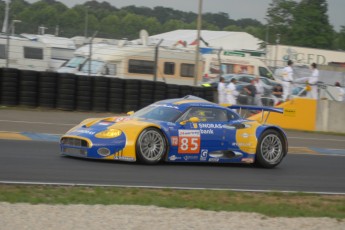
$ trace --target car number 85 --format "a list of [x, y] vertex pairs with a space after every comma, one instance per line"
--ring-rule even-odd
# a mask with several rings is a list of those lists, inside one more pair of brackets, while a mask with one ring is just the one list
[[198, 137], [179, 137], [179, 140], [178, 153], [199, 153], [200, 151], [200, 138]]

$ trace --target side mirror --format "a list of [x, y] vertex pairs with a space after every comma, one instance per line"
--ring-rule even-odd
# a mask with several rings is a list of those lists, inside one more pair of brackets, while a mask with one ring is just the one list
[[127, 115], [131, 115], [134, 114], [134, 111], [131, 111], [127, 112]]
[[201, 120], [197, 117], [192, 117], [188, 120], [182, 121], [179, 123], [182, 125], [184, 125], [188, 122], [196, 123], [200, 121]]

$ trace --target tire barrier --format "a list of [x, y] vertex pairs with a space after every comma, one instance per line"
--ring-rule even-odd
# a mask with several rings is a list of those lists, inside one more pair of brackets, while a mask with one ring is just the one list
[[21, 70], [19, 73], [19, 94], [18, 92], [19, 98], [19, 105], [21, 105], [31, 107], [37, 107], [38, 103], [38, 72], [29, 70]]
[[76, 90], [77, 86], [76, 81], [77, 83], [77, 78], [75, 75], [71, 74], [63, 73], [65, 74], [59, 74], [57, 83], [57, 92], [56, 99], [57, 97], [56, 104], [56, 108], [63, 110], [73, 110], [75, 109], [76, 101]]
[[109, 82], [110, 78], [104, 77], [94, 77], [93, 82], [92, 101], [92, 110], [96, 112], [104, 112], [108, 111], [108, 98]]
[[140, 91], [139, 108], [141, 108], [146, 107], [154, 102], [154, 96], [153, 92], [154, 92], [155, 85], [153, 81], [141, 80], [140, 83]]
[[109, 93], [108, 110], [111, 112], [117, 113], [121, 113], [124, 112], [124, 107], [125, 91], [125, 87], [124, 89], [125, 84], [125, 80], [118, 78], [110, 78], [109, 87]]
[[194, 95], [213, 102], [213, 92], [212, 88], [170, 84], [163, 82], [156, 82], [145, 80], [85, 76], [66, 73], [46, 72], [41, 72], [4, 68], [0, 70], [0, 104], [7, 106], [15, 106], [40, 107], [53, 109], [85, 111], [106, 112], [121, 113], [131, 111], [136, 111], [157, 101], [174, 98], [183, 97], [187, 95]]
[[169, 84], [167, 86], [166, 98], [169, 99], [174, 98], [178, 98], [180, 94], [180, 87], [179, 85]]
[[38, 74], [38, 106], [41, 107], [46, 108], [50, 108], [52, 109], [56, 107], [57, 84], [57, 73], [51, 72], [41, 72], [39, 73]]
[[140, 89], [140, 80], [132, 79], [126, 79], [125, 82], [124, 86], [125, 90], [124, 95], [125, 93], [124, 104], [124, 108], [123, 106], [124, 112], [135, 111], [139, 109]]
[[167, 84], [164, 82], [154, 82], [153, 101], [154, 100], [155, 102], [158, 101], [166, 99]]
[[1, 97], [0, 95], [1, 100], [1, 104], [7, 106], [14, 106], [18, 105], [18, 101], [19, 83], [20, 79], [19, 76], [19, 72], [17, 69], [7, 68], [3, 68], [1, 72]]
[[76, 89], [76, 110], [81, 111], [91, 111], [93, 103], [92, 105], [93, 82], [94, 78], [93, 77], [83, 76], [77, 76]]

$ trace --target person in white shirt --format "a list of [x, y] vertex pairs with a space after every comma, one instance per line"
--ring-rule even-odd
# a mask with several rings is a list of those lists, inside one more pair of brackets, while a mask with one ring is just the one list
[[222, 77], [220, 77], [220, 81], [219, 81], [217, 89], [218, 91], [218, 102], [219, 104], [223, 104], [227, 103], [226, 98], [227, 94], [226, 93], [226, 85], [224, 81], [224, 78]]
[[282, 84], [283, 88], [283, 93], [282, 98], [285, 102], [288, 99], [291, 93], [291, 82], [293, 82], [293, 68], [292, 70], [293, 61], [289, 60], [288, 59], [287, 65], [283, 70], [283, 76], [282, 74], [283, 79], [281, 80], [283, 80]]
[[262, 106], [262, 103], [261, 98], [264, 93], [264, 87], [261, 81], [259, 76], [256, 76], [255, 80], [255, 84], [254, 85], [256, 89], [256, 94], [254, 100], [255, 100], [255, 104], [258, 106]]
[[337, 89], [338, 95], [338, 97], [336, 99], [337, 101], [342, 102], [344, 99], [345, 92], [343, 88], [341, 88], [341, 86], [339, 82], [336, 82], [335, 85]]
[[307, 97], [314, 99], [318, 99], [318, 86], [317, 84], [319, 76], [319, 70], [317, 69], [317, 65], [316, 63], [312, 63], [311, 66], [312, 70], [312, 74], [311, 75], [308, 79], [307, 82], [310, 86], [311, 89], [307, 92]]
[[239, 94], [239, 93], [236, 88], [236, 85], [235, 85], [237, 81], [235, 78], [232, 78], [229, 84], [228, 84], [226, 92], [227, 92], [227, 103], [232, 104], [230, 105], [237, 104], [237, 98]]

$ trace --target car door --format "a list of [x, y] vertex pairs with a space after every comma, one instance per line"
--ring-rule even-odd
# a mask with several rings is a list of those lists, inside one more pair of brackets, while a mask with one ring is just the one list
[[180, 124], [178, 130], [176, 144], [177, 142], [177, 154], [182, 156], [190, 161], [204, 161], [209, 160], [209, 153], [228, 149], [231, 141], [228, 136], [235, 136], [235, 129], [229, 125], [228, 110], [219, 108], [209, 107], [192, 107], [181, 117], [179, 122], [188, 120], [192, 117], [197, 117], [200, 122], [188, 122], [183, 125]]

